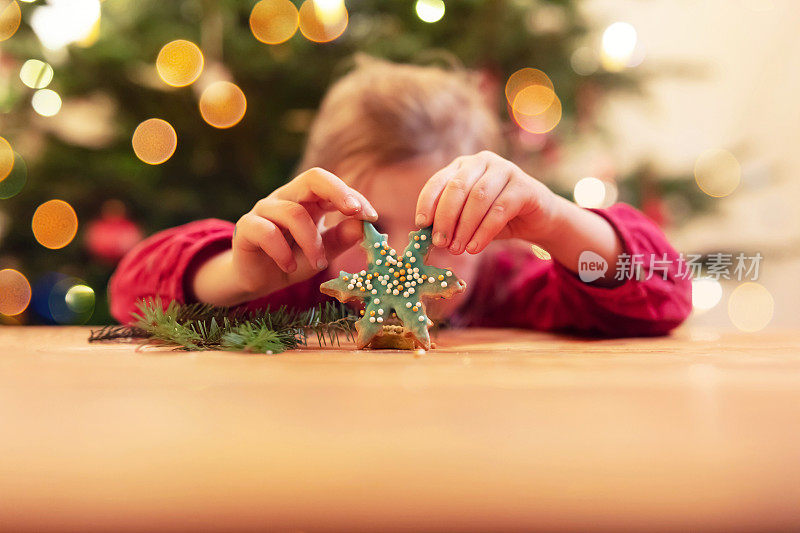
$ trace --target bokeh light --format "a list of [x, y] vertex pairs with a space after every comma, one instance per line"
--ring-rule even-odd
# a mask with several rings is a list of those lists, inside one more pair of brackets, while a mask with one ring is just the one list
[[199, 104], [200, 113], [205, 121], [212, 126], [222, 129], [232, 127], [239, 123], [245, 114], [247, 105], [245, 95], [237, 85], [226, 81], [218, 81], [208, 86], [202, 93]]
[[423, 21], [429, 23], [433, 23], [441, 20], [445, 13], [445, 3], [441, 0], [417, 0], [415, 7], [416, 15]]
[[10, 144], [4, 137], [0, 137], [0, 182], [6, 179], [5, 178], [9, 176], [13, 169], [15, 156]]
[[20, 25], [21, 19], [21, 11], [18, 4], [15, 0], [0, 0], [0, 41], [5, 41], [14, 35]]
[[348, 13], [343, 0], [305, 0], [299, 10], [299, 28], [301, 32], [308, 40], [320, 43], [333, 41], [344, 33], [348, 24]]
[[47, 63], [37, 59], [28, 59], [21, 68], [19, 75], [22, 82], [27, 86], [34, 89], [42, 89], [48, 86], [52, 80], [54, 75], [53, 68]]
[[570, 64], [573, 70], [578, 74], [584, 76], [588, 76], [596, 72], [600, 65], [600, 60], [593, 48], [586, 46], [582, 46], [575, 50], [570, 57]]
[[544, 112], [533, 115], [528, 115], [521, 112], [516, 107], [512, 107], [512, 115], [516, 123], [522, 128], [528, 132], [538, 134], [547, 133], [556, 127], [560, 122], [562, 115], [562, 106], [559, 98], [553, 93], [553, 100], [551, 104]]
[[554, 91], [554, 86], [548, 75], [539, 69], [531, 68], [522, 68], [513, 73], [507, 80], [505, 88], [505, 93], [509, 106], [513, 106], [520, 92], [530, 87], [541, 86]]
[[189, 85], [198, 79], [203, 70], [204, 62], [204, 57], [199, 47], [191, 41], [183, 40], [175, 40], [164, 45], [161, 49], [156, 60], [156, 68], [161, 79], [170, 86], [181, 87]]
[[50, 249], [59, 249], [68, 245], [75, 237], [78, 227], [78, 219], [75, 211], [69, 203], [58, 199], [53, 199], [41, 204], [34, 213], [31, 225], [35, 239], [43, 246]]
[[42, 116], [51, 117], [57, 114], [60, 110], [62, 105], [62, 101], [58, 93], [50, 89], [40, 89], [35, 91], [32, 97], [31, 104], [35, 112]]
[[763, 285], [753, 282], [749, 282], [739, 285], [732, 293], [728, 302], [728, 315], [733, 324], [740, 330], [746, 332], [757, 332], [767, 326], [773, 317], [774, 307], [774, 300], [769, 291]]
[[53, 296], [55, 296], [55, 305], [51, 304], [51, 311], [58, 322], [63, 323], [83, 323], [91, 316], [94, 311], [96, 301], [94, 290], [81, 282], [74, 283], [66, 283], [69, 287], [64, 294], [64, 302], [66, 309], [61, 308], [60, 301], [60, 291], [54, 291]]
[[249, 21], [251, 30], [256, 39], [267, 44], [280, 44], [291, 38], [299, 27], [299, 16], [297, 8], [290, 0], [261, 0], [252, 9]]
[[100, 0], [48, 0], [47, 4], [37, 6], [31, 14], [30, 25], [42, 44], [47, 48], [56, 50], [73, 43], [83, 41], [91, 36], [96, 27], [101, 14]]
[[713, 308], [720, 302], [723, 294], [722, 286], [718, 280], [711, 278], [700, 278], [692, 280], [692, 305], [695, 310], [702, 312]]
[[174, 153], [177, 146], [177, 135], [173, 127], [167, 122], [161, 119], [155, 118], [151, 118], [140, 123], [137, 127], [132, 137], [132, 144], [134, 152], [139, 159], [148, 164], [156, 165], [166, 162]]
[[602, 180], [594, 177], [586, 177], [581, 179], [575, 184], [573, 194], [575, 202], [582, 207], [589, 208], [598, 208], [604, 205], [606, 194], [606, 189]]
[[556, 96], [554, 92], [551, 88], [541, 85], [529, 85], [518, 92], [513, 101], [512, 107], [518, 112], [524, 115], [537, 115], [546, 111], [552, 104]]
[[27, 168], [23, 159], [19, 154], [14, 153], [14, 158], [13, 167], [7, 177], [0, 182], [0, 199], [7, 199], [12, 197], [19, 193], [24, 187], [27, 181]]
[[741, 166], [733, 154], [725, 149], [712, 149], [704, 152], [697, 158], [694, 169], [695, 179], [699, 188], [705, 193], [713, 197], [724, 197], [730, 195], [739, 186], [741, 179]]
[[637, 33], [635, 29], [631, 24], [624, 22], [615, 22], [607, 27], [602, 36], [602, 51], [601, 58], [603, 66], [610, 71], [619, 71], [626, 67], [631, 60], [635, 52], [638, 39]]
[[0, 271], [0, 314], [8, 316], [13, 316], [22, 313], [27, 307], [31, 299], [31, 287], [25, 276], [21, 273], [13, 269], [4, 269]]

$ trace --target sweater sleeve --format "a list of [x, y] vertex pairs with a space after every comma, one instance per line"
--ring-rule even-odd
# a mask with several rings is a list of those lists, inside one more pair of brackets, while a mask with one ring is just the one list
[[109, 282], [109, 297], [112, 316], [123, 324], [131, 321], [131, 315], [140, 299], [159, 296], [165, 304], [174, 299], [181, 304], [194, 300], [189, 284], [194, 270], [207, 259], [231, 247], [234, 223], [215, 219], [207, 219], [190, 223], [157, 233], [143, 241], [128, 253], [121, 261]]
[[[620, 285], [605, 287], [585, 282], [558, 262], [541, 260], [528, 250], [523, 254], [500, 253], [482, 268], [486, 275], [480, 276], [480, 280], [504, 280], [481, 283], [470, 298], [482, 312], [466, 321], [472, 325], [504, 327], [518, 327], [617, 337], [664, 335], [682, 323], [691, 312], [691, 283], [680, 271], [679, 256], [656, 225], [637, 210], [625, 204], [618, 204], [607, 209], [594, 210], [611, 224], [622, 241], [624, 258], [635, 258], [633, 262], [640, 265], [639, 276], [624, 275]], [[607, 265], [614, 275], [618, 265]]]

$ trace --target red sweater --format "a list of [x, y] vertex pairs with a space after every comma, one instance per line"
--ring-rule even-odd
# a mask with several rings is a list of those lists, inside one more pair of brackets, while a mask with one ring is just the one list
[[[467, 299], [450, 319], [455, 326], [514, 327], [608, 336], [644, 336], [665, 334], [680, 324], [691, 311], [691, 284], [678, 271], [678, 255], [655, 224], [634, 208], [623, 204], [595, 211], [608, 220], [621, 238], [625, 252], [631, 255], [642, 254], [642, 274], [637, 281], [629, 276], [618, 285], [608, 288], [585, 283], [558, 262], [538, 259], [527, 246], [523, 249], [512, 247], [491, 254], [485, 251]], [[213, 255], [230, 248], [234, 223], [208, 218], [157, 233], [144, 241], [126, 255], [110, 280], [109, 289], [112, 315], [122, 323], [129, 322], [138, 300], [159, 295], [166, 304], [171, 300], [192, 302], [191, 279], [198, 266]], [[327, 300], [319, 291], [319, 285], [337, 274], [323, 271], [313, 277], [260, 299], [242, 304], [251, 310], [287, 304], [291, 307], [305, 308]], [[660, 261], [666, 258], [669, 264], [665, 277], [661, 268], [649, 277], [651, 256]], [[616, 265], [608, 265], [611, 271], [616, 273]]]

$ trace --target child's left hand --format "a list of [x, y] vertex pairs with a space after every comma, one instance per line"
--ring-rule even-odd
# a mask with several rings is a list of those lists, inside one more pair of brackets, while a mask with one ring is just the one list
[[452, 254], [460, 254], [466, 251], [472, 254], [480, 252], [494, 239], [511, 238], [522, 238], [532, 242], [543, 242], [549, 240], [557, 230], [556, 225], [557, 196], [543, 184], [527, 174], [514, 164], [492, 152], [484, 151], [473, 155], [459, 157], [431, 177], [420, 192], [417, 204], [415, 221], [419, 228], [433, 224], [433, 245], [449, 249]]

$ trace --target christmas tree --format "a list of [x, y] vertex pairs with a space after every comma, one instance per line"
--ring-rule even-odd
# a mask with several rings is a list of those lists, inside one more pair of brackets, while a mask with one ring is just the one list
[[[594, 110], [614, 91], [637, 91], [640, 86], [635, 30], [626, 25], [614, 28], [590, 27], [577, 1], [465, 0], [445, 2], [438, 0], [297, 0], [179, 0], [173, 1], [137, 0], [55, 0], [27, 2], [0, 0], [0, 134], [8, 143], [4, 157], [17, 155], [0, 187], [0, 268], [21, 271], [33, 287], [32, 303], [23, 314], [2, 317], [5, 322], [109, 323], [105, 286], [117, 260], [145, 234], [201, 218], [238, 219], [255, 201], [292, 177], [314, 112], [330, 82], [349, 67], [356, 52], [403, 62], [464, 66], [480, 74], [486, 95], [505, 119], [509, 157], [544, 181], [558, 173], [558, 152], [577, 138], [598, 129]], [[685, 196], [683, 176], [670, 181], [670, 188], [662, 189], [663, 178], [643, 169], [633, 180], [619, 175], [613, 185], [621, 198], [641, 206], [666, 191]]]

